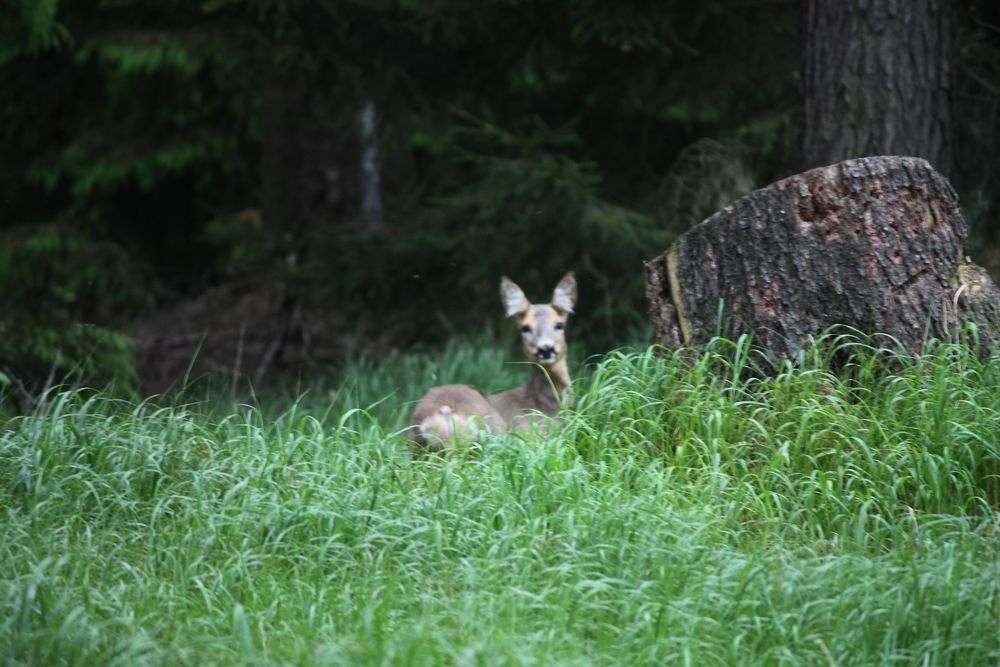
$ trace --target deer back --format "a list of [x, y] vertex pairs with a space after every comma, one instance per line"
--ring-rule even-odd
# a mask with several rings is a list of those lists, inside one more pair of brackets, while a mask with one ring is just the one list
[[498, 413], [485, 395], [474, 386], [455, 384], [431, 388], [418, 403], [411, 419], [411, 435], [418, 443], [429, 449], [438, 449], [452, 444], [457, 440], [472, 440], [484, 431], [500, 433], [506, 429], [506, 420]]

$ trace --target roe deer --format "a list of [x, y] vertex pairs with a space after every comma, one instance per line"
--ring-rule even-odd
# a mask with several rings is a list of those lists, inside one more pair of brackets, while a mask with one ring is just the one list
[[532, 364], [530, 379], [526, 385], [488, 396], [472, 385], [446, 385], [431, 388], [418, 403], [411, 418], [411, 435], [417, 442], [432, 450], [453, 445], [456, 440], [473, 438], [483, 429], [497, 434], [511, 429], [526, 430], [542, 415], [553, 416], [558, 412], [563, 393], [571, 385], [566, 360], [565, 322], [573, 310], [577, 294], [575, 275], [570, 271], [557, 284], [549, 305], [532, 305], [514, 282], [505, 277], [500, 280], [500, 296], [507, 317], [516, 317], [522, 336], [523, 353]]

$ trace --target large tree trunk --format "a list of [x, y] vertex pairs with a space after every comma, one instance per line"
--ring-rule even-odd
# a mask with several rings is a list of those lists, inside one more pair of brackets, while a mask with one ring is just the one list
[[904, 157], [874, 157], [848, 161], [793, 176], [743, 197], [685, 233], [667, 252], [646, 264], [655, 342], [674, 348], [706, 342], [717, 333], [733, 339], [746, 332], [753, 333], [756, 347], [772, 359], [792, 357], [809, 344], [809, 338], [835, 325], [847, 325], [865, 332], [890, 334], [910, 351], [918, 352], [927, 336], [955, 340], [966, 321], [977, 323], [985, 350], [996, 338], [1000, 320], [1000, 293], [985, 271], [971, 262], [964, 251], [967, 231], [953, 187], [923, 159]]
[[953, 174], [951, 96], [956, 59], [957, 4], [955, 0], [803, 0], [803, 89], [805, 108], [805, 128], [802, 153], [804, 170], [846, 159], [874, 155], [913, 155], [927, 159], [940, 173]]

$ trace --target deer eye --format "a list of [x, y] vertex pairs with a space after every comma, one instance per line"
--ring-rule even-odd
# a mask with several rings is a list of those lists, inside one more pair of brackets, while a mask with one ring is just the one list
[[532, 329], [530, 325], [523, 325], [520, 330], [524, 333], [529, 333], [533, 330]]
[[562, 322], [557, 322], [553, 327], [557, 330], [563, 330], [564, 328], [564, 323]]

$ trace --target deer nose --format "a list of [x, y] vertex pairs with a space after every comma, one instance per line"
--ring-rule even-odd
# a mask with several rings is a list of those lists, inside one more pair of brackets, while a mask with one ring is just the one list
[[545, 344], [547, 345], [542, 345], [537, 348], [536, 355], [540, 360], [549, 360], [555, 356], [555, 347], [550, 344]]

